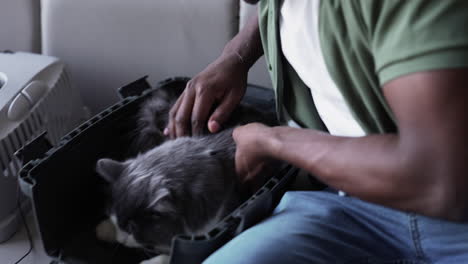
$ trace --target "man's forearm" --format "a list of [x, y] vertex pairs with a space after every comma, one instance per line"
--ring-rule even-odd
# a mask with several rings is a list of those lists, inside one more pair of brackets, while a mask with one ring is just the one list
[[388, 134], [372, 135], [359, 138], [339, 137], [313, 130], [284, 127], [274, 127], [272, 131], [272, 137], [264, 137], [265, 150], [269, 156], [286, 161], [309, 171], [327, 184], [337, 189], [343, 190], [349, 194], [363, 199], [403, 210], [407, 210], [433, 216], [446, 215], [439, 207], [445, 206], [440, 198], [435, 190], [437, 186], [430, 172], [425, 171], [426, 165], [425, 155], [421, 155], [420, 161], [417, 154], [408, 152], [407, 147], [399, 143], [398, 134]]
[[234, 53], [245, 66], [249, 68], [263, 55], [263, 51], [260, 34], [258, 22], [258, 15], [254, 15], [242, 29], [232, 40], [227, 43], [223, 51], [223, 55], [231, 55]]

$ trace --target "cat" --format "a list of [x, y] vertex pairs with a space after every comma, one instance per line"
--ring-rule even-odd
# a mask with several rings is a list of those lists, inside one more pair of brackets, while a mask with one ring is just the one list
[[181, 91], [160, 88], [156, 90], [150, 98], [142, 104], [139, 112], [134, 146], [141, 152], [134, 157], [123, 161], [118, 161], [107, 158], [99, 159], [96, 166], [96, 172], [110, 184], [111, 200], [108, 212], [109, 219], [102, 222], [96, 227], [97, 237], [101, 240], [120, 243], [128, 247], [142, 248], [160, 255], [142, 262], [146, 264], [168, 263], [172, 238], [177, 234], [194, 235], [206, 234], [216, 224], [243, 202], [249, 195], [237, 178], [234, 161], [235, 151], [235, 143], [232, 137], [233, 127], [255, 121], [276, 126], [276, 116], [272, 113], [264, 112], [242, 103], [234, 112], [225, 129], [217, 134], [205, 134], [201, 136], [183, 137], [172, 140], [167, 139], [162, 132], [167, 123], [168, 113]]

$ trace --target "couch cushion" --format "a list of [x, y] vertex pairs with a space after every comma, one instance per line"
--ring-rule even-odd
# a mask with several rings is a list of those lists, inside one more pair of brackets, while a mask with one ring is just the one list
[[84, 102], [95, 112], [114, 102], [118, 99], [116, 88], [144, 75], [149, 74], [151, 82], [178, 75], [194, 76], [219, 55], [226, 42], [237, 32], [239, 23], [239, 0], [233, 0], [167, 0], [163, 1], [145, 0], [79, 0], [42, 0], [43, 52], [63, 59], [68, 66], [73, 83], [81, 90]]
[[19, 51], [40, 52], [40, 1], [36, 0], [1, 0], [0, 9], [0, 51], [7, 50]]

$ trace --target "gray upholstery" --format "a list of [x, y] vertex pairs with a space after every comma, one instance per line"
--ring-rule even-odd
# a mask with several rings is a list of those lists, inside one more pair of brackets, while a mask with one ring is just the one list
[[94, 113], [118, 99], [115, 88], [149, 73], [152, 82], [169, 77], [179, 75], [192, 76], [200, 71], [220, 53], [224, 45], [238, 30], [239, 0], [134, 0], [130, 1], [126, 0], [42, 0], [43, 50], [45, 54], [57, 56], [65, 61], [71, 74], [73, 83], [81, 89], [84, 101]]
[[[116, 88], [144, 75], [149, 75], [151, 82], [174, 76], [192, 76], [199, 72], [219, 55], [224, 45], [237, 33], [239, 29], [256, 10], [255, 6], [247, 4], [240, 0], [97, 0], [0, 0], [0, 50], [6, 49], [39, 52], [46, 54], [56, 56], [65, 61], [74, 85], [80, 89], [84, 102], [95, 113], [118, 100]], [[249, 73], [249, 82], [264, 86], [271, 87], [265, 64], [262, 57]]]
[[40, 1], [36, 0], [1, 0], [0, 7], [0, 51], [6, 50], [21, 51], [40, 52]]

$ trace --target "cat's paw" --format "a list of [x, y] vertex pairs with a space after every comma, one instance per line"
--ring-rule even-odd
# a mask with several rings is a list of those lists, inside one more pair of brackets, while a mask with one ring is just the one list
[[170, 256], [166, 255], [159, 255], [155, 257], [141, 262], [138, 264], [169, 264], [170, 260]]
[[114, 224], [108, 219], [107, 219], [98, 224], [95, 231], [96, 231], [96, 237], [100, 240], [108, 242], [116, 242], [116, 230]]

